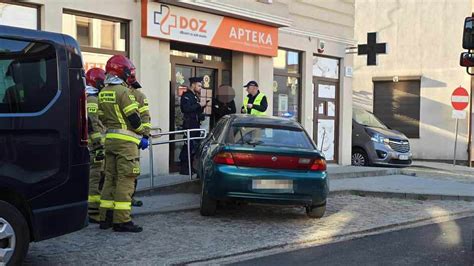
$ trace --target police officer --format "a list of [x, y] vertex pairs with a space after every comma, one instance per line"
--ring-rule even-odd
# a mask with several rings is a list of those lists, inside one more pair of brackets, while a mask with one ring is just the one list
[[89, 139], [90, 163], [89, 186], [88, 206], [89, 222], [94, 223], [99, 223], [100, 190], [99, 186], [102, 176], [105, 156], [104, 153], [104, 145], [103, 136], [105, 133], [105, 128], [98, 117], [98, 95], [100, 91], [104, 86], [105, 75], [105, 71], [99, 68], [92, 68], [86, 72], [86, 78], [87, 88], [86, 86], [87, 102]]
[[[137, 102], [141, 120], [144, 127], [143, 135], [149, 138], [152, 125], [151, 124], [151, 118], [149, 110], [149, 105], [148, 100], [145, 95], [139, 88], [142, 88], [141, 84], [137, 81], [136, 81], [130, 85], [130, 92], [134, 97], [136, 102]], [[140, 207], [143, 205], [142, 201], [138, 200], [137, 201], [134, 197], [135, 192], [132, 196], [132, 206]], [[135, 191], [137, 186], [137, 179], [135, 179]]]
[[255, 81], [250, 81], [243, 87], [247, 88], [248, 95], [245, 97], [241, 111], [242, 113], [247, 114], [258, 116], [262, 116], [266, 115], [266, 111], [268, 107], [267, 97], [263, 93], [259, 91], [258, 87], [258, 83]]
[[145, 130], [140, 118], [138, 106], [128, 87], [136, 81], [135, 74], [135, 67], [129, 59], [121, 55], [114, 55], [107, 61], [105, 87], [99, 94], [99, 110], [102, 112], [100, 118], [107, 129], [105, 140], [105, 156], [106, 160], [104, 185], [101, 196], [100, 211], [100, 229], [107, 229], [113, 226], [113, 231], [124, 232], [141, 232], [142, 228], [131, 221], [131, 196], [134, 191], [134, 181], [140, 173], [139, 152], [137, 148], [146, 149], [148, 145], [148, 137], [143, 135]]
[[[180, 105], [181, 111], [183, 114], [183, 129], [193, 129], [200, 128], [200, 123], [204, 118], [203, 111], [207, 103], [201, 103], [199, 96], [202, 88], [202, 77], [193, 77], [189, 79], [191, 87], [186, 90], [181, 97]], [[189, 175], [188, 162], [187, 146], [183, 145], [179, 158], [181, 162], [180, 169], [180, 174]], [[194, 140], [190, 140], [190, 148], [193, 155], [198, 144], [198, 141]], [[197, 132], [191, 132], [190, 137], [199, 137], [200, 133], [196, 131]]]

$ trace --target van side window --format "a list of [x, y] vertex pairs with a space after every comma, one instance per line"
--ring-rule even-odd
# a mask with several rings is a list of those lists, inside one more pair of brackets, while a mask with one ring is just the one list
[[58, 90], [58, 81], [56, 52], [53, 46], [47, 43], [13, 40], [0, 38], [0, 113], [31, 113], [41, 111], [52, 101]]

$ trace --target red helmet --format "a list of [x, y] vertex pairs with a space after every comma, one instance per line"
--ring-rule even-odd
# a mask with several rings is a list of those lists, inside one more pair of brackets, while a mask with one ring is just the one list
[[103, 69], [99, 68], [90, 68], [86, 73], [86, 79], [87, 85], [93, 86], [94, 87], [98, 89], [100, 89], [104, 87], [105, 76], [105, 72]]
[[109, 74], [114, 75], [118, 77], [127, 82], [127, 84], [132, 84], [135, 80], [135, 67], [131, 61], [131, 60], [126, 57], [122, 55], [114, 55], [107, 61], [106, 68], [106, 73]]

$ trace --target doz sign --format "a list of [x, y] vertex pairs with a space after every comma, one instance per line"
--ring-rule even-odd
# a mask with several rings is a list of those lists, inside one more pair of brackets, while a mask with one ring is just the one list
[[277, 56], [278, 38], [278, 29], [274, 27], [259, 24], [242, 20], [210, 14], [169, 5], [166, 5], [154, 2], [142, 1], [142, 35], [145, 37], [150, 37], [198, 44], [263, 55], [272, 56]]

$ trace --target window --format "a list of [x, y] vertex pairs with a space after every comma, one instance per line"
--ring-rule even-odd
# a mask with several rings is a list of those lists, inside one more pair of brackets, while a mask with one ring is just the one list
[[0, 3], [0, 25], [12, 26], [36, 30], [39, 29], [38, 20], [39, 22], [39, 12], [36, 6], [20, 4]]
[[374, 81], [374, 115], [390, 128], [400, 131], [410, 138], [419, 138], [420, 105], [420, 80], [408, 80], [399, 82], [385, 81]]
[[67, 12], [63, 14], [63, 33], [70, 35], [78, 40], [79, 44], [80, 44], [85, 66], [84, 67], [86, 71], [93, 67], [99, 67], [104, 69], [107, 61], [113, 54], [120, 54], [128, 56], [129, 26], [127, 21], [116, 19], [103, 18], [84, 16]]
[[7, 39], [0, 39], [0, 113], [34, 113], [42, 110], [52, 101], [58, 90], [57, 64], [56, 53], [55, 49], [50, 45], [45, 43], [13, 40]]
[[300, 110], [301, 86], [301, 52], [279, 49], [277, 57], [273, 58], [274, 70], [274, 76], [273, 89], [274, 93], [273, 100], [273, 115], [277, 116], [290, 118], [295, 120], [299, 120]]
[[287, 147], [293, 148], [314, 149], [313, 145], [304, 131], [299, 129], [294, 129], [265, 127], [243, 126], [232, 126], [228, 142], [232, 144], [238, 144], [246, 146], [255, 146], [259, 145], [264, 146]]
[[327, 78], [335, 79], [339, 79], [339, 61], [340, 60], [331, 58], [315, 56], [314, 58], [313, 56], [313, 76]]

